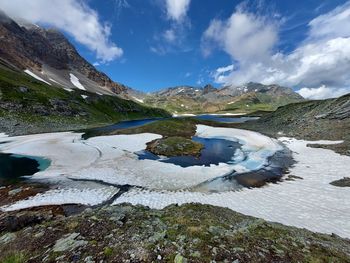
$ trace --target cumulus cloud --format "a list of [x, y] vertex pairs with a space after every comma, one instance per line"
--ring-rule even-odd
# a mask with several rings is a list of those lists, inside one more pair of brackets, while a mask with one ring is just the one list
[[334, 90], [334, 88], [330, 88], [325, 86], [326, 85], [323, 85], [318, 88], [303, 88], [299, 90], [298, 91], [299, 94], [305, 98], [310, 99], [318, 99], [333, 98], [341, 96], [346, 94], [350, 91], [344, 88], [341, 88]]
[[123, 55], [123, 50], [114, 43], [109, 40], [111, 34], [110, 29], [110, 25], [101, 23], [97, 13], [81, 1], [69, 0], [31, 0], [29, 1], [15, 0], [9, 1], [1, 1], [1, 9], [11, 17], [15, 19], [23, 19], [32, 23], [36, 23], [43, 24], [55, 27], [68, 33], [77, 41], [96, 53], [97, 58], [103, 62], [111, 61]]
[[252, 14], [243, 10], [236, 10], [227, 21], [213, 20], [203, 35], [204, 54], [208, 54], [209, 48], [213, 48], [213, 42], [231, 56], [235, 66], [234, 70], [228, 74], [222, 74], [215, 78], [218, 83], [239, 85], [251, 81], [267, 84], [277, 83], [283, 85], [294, 87], [303, 87], [299, 93], [310, 98], [324, 98], [333, 96], [332, 94], [343, 94], [350, 91], [350, 44], [350, 1], [323, 15], [317, 17], [308, 23], [309, 28], [307, 37], [290, 53], [277, 52], [274, 50], [278, 42], [278, 21], [272, 21], [260, 16]]
[[204, 33], [204, 44], [209, 42], [209, 46], [207, 45], [204, 50], [208, 55], [210, 51], [210, 42], [213, 42], [217, 44], [235, 60], [241, 61], [263, 59], [270, 54], [274, 45], [277, 41], [277, 31], [276, 26], [278, 26], [267, 19], [267, 18], [249, 13], [239, 9], [233, 13], [227, 21], [223, 21], [215, 19], [211, 21], [210, 25]]
[[167, 15], [169, 19], [180, 22], [181, 21], [185, 18], [190, 5], [190, 0], [166, 0], [166, 5]]

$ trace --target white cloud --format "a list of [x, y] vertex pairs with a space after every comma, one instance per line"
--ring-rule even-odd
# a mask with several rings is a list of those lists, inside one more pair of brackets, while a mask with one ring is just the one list
[[327, 87], [324, 85], [323, 85], [318, 88], [303, 88], [297, 91], [297, 93], [298, 93], [305, 98], [310, 99], [318, 99], [333, 98], [341, 96], [346, 94], [349, 93], [349, 90], [342, 88], [337, 89], [335, 90], [332, 88]]
[[167, 15], [169, 19], [179, 22], [183, 20], [186, 16], [190, 4], [190, 0], [166, 0], [166, 5]]
[[[222, 74], [218, 77], [214, 78], [218, 83], [239, 85], [251, 81], [267, 84], [277, 83], [283, 85], [294, 87], [308, 87], [300, 90], [304, 95], [313, 98], [329, 97], [333, 94], [343, 94], [350, 91], [350, 2], [310, 21], [308, 35], [291, 53], [272, 52], [277, 44], [278, 21], [272, 22], [265, 18], [250, 14], [241, 10], [236, 11], [227, 21], [213, 20], [203, 36], [204, 54], [208, 54], [208, 46], [212, 48], [212, 41], [230, 55], [235, 65], [234, 70], [228, 74]], [[232, 19], [238, 15], [241, 19]]]
[[84, 45], [91, 50], [95, 52], [98, 59], [104, 62], [111, 61], [123, 55], [123, 50], [114, 43], [109, 40], [110, 34], [110, 26], [107, 24], [102, 24], [99, 20], [98, 14], [93, 10], [81, 1], [69, 0], [31, 0], [29, 1], [15, 0], [9, 1], [1, 1], [1, 9], [15, 19], [24, 19], [33, 23], [40, 23], [52, 26], [64, 31], [73, 36], [76, 41]]
[[243, 10], [239, 9], [234, 12], [228, 20], [224, 21], [214, 19], [211, 22], [203, 37], [204, 44], [210, 44], [204, 47], [204, 51], [209, 55], [211, 42], [217, 44], [235, 60], [242, 61], [259, 59], [263, 59], [270, 54], [274, 45], [277, 41], [277, 26], [266, 18], [261, 16], [256, 15], [249, 13], [245, 13]]
[[214, 73], [212, 73], [213, 78], [214, 76], [214, 81], [218, 83], [220, 83], [224, 82], [224, 79], [229, 75], [226, 75], [234, 70], [234, 65], [232, 64], [224, 67], [220, 67], [216, 69]]

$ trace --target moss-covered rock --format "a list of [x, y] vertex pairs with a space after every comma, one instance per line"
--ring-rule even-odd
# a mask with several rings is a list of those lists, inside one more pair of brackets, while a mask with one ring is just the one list
[[340, 187], [350, 187], [350, 178], [348, 177], [344, 177], [344, 178], [337, 180], [334, 181], [329, 184]]
[[163, 138], [152, 141], [147, 144], [147, 150], [157, 155], [168, 156], [168, 157], [175, 156], [183, 156], [187, 155], [196, 156], [200, 156], [200, 153], [203, 148], [203, 144], [181, 137], [169, 137], [167, 138]]

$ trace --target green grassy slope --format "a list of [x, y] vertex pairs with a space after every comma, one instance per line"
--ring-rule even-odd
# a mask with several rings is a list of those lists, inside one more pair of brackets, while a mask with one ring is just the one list
[[[102, 96], [82, 90], [75, 90], [70, 92], [58, 87], [48, 85], [29, 76], [23, 73], [10, 70], [0, 65], [0, 132], [6, 132], [12, 134], [18, 134], [38, 132], [46, 132], [58, 130], [68, 130], [74, 128], [80, 128], [99, 125], [116, 122], [123, 120], [134, 119], [149, 117], [159, 117], [170, 116], [166, 111], [145, 106], [113, 96], [104, 95]], [[85, 100], [82, 95], [88, 96]]]

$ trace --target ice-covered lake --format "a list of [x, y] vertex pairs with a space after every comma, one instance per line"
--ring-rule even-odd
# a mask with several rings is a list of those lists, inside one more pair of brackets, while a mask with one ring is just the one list
[[[211, 141], [219, 140], [239, 145], [235, 150], [230, 161], [224, 160], [211, 164], [191, 165], [187, 166], [155, 159], [140, 159], [138, 153], [146, 149], [146, 143], [162, 137], [160, 135], [148, 133], [128, 135], [99, 136], [82, 139], [82, 133], [65, 132], [31, 135], [14, 137], [0, 136], [0, 151], [6, 153], [35, 156], [51, 160], [51, 164], [47, 169], [35, 173], [31, 178], [37, 181], [49, 182], [60, 187], [1, 208], [3, 210], [14, 210], [34, 206], [70, 203], [94, 205], [104, 202], [117, 194], [121, 185], [130, 185], [131, 189], [115, 200], [114, 204], [126, 202], [145, 205], [155, 208], [161, 208], [174, 203], [198, 202], [226, 207], [242, 213], [290, 225], [307, 228], [314, 231], [337, 234], [341, 236], [350, 237], [350, 188], [341, 188], [328, 184], [333, 181], [347, 176], [350, 169], [350, 157], [337, 154], [330, 150], [306, 147], [309, 142], [290, 138], [273, 139], [256, 132], [230, 128], [220, 128], [201, 125], [197, 125], [196, 137]], [[256, 176], [261, 170], [266, 174], [274, 172], [281, 159], [275, 158], [286, 146], [291, 152], [295, 162], [289, 169], [289, 174], [302, 179], [286, 180], [258, 188], [244, 188], [231, 175], [250, 174]], [[325, 144], [340, 142], [318, 141]], [[78, 183], [83, 180], [83, 184]]]

